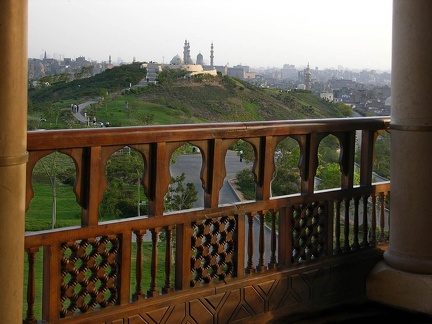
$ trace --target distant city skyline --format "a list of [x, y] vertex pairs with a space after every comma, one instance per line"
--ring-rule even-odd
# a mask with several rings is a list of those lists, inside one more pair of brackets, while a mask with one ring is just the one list
[[217, 2], [197, 0], [186, 0], [179, 3], [173, 0], [148, 1], [132, 0], [29, 0], [29, 37], [28, 57], [39, 58], [46, 52], [49, 57], [65, 57], [74, 59], [83, 55], [87, 60], [108, 61], [110, 54], [113, 62], [154, 61], [167, 63], [177, 54], [182, 56], [185, 39], [190, 43], [191, 56], [194, 60], [198, 54], [202, 54], [206, 64], [210, 62], [210, 44], [214, 42], [214, 65], [247, 65], [253, 68], [268, 67], [282, 68], [283, 64], [292, 64], [299, 68], [309, 65], [321, 69], [342, 67], [353, 70], [370, 69], [388, 71], [391, 67], [391, 34], [392, 0], [310, 0], [294, 1], [267, 0], [264, 7], [262, 2], [240, 0], [236, 1], [221, 0]]

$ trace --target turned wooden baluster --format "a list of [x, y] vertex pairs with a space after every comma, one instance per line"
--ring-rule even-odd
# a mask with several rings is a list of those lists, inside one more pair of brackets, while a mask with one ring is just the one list
[[157, 243], [158, 239], [159, 229], [153, 229], [151, 230], [152, 238], [152, 247], [151, 268], [151, 278], [149, 290], [147, 292], [147, 296], [149, 297], [153, 297], [157, 295], [158, 295], [156, 278], [157, 270], [157, 266], [158, 250]]
[[379, 194], [380, 216], [380, 242], [384, 243], [386, 241], [385, 228], [385, 196], [383, 192], [380, 192]]
[[253, 241], [254, 243], [253, 236], [253, 225], [254, 217], [251, 213], [247, 213], [248, 221], [248, 246], [247, 251], [248, 255], [247, 266], [245, 270], [247, 274], [254, 273], [255, 271], [254, 267], [253, 266], [253, 252], [254, 250], [253, 245], [254, 247]]
[[354, 196], [354, 218], [353, 235], [353, 239], [352, 250], [354, 251], [358, 250], [360, 246], [359, 243], [359, 203], [360, 197], [356, 196], [355, 198]]
[[336, 200], [336, 206], [335, 233], [335, 247], [334, 252], [335, 254], [339, 254], [342, 252], [340, 239], [341, 231], [340, 232], [341, 218], [340, 212], [341, 204], [341, 200]]
[[165, 227], [166, 241], [165, 263], [165, 284], [163, 288], [162, 289], [162, 293], [167, 293], [174, 290], [173, 289], [171, 279], [172, 257], [172, 248], [173, 250], [172, 241], [172, 233], [173, 227], [172, 226], [168, 227]]
[[344, 206], [345, 210], [344, 223], [344, 243], [343, 252], [348, 252], [351, 250], [349, 240], [349, 212], [350, 198], [344, 198]]
[[[387, 205], [386, 206], [385, 199], [383, 201], [383, 213], [385, 216], [385, 211], [387, 206], [388, 214], [386, 215], [390, 215], [390, 191], [388, 191], [387, 194], [389, 204]], [[390, 220], [390, 216], [388, 219], [388, 223], [387, 225], [388, 229], [388, 233], [387, 240], [391, 239], [390, 238], [390, 227], [391, 225]]]
[[363, 231], [363, 235], [362, 240], [361, 247], [365, 248], [365, 247], [369, 246], [368, 241], [368, 209], [367, 211], [368, 204], [368, 200], [369, 196], [368, 195], [364, 195], [362, 196], [363, 206], [363, 223], [362, 227]]
[[37, 323], [34, 314], [35, 291], [35, 287], [34, 268], [36, 257], [36, 253], [40, 249], [36, 247], [37, 248], [31, 248], [26, 250], [28, 257], [28, 273], [27, 296], [27, 309], [26, 318], [23, 322], [27, 324], [33, 323]]
[[271, 252], [270, 261], [268, 264], [268, 269], [274, 269], [277, 267], [276, 252], [276, 212], [274, 211], [270, 211], [271, 217]]
[[371, 245], [375, 246], [377, 244], [376, 229], [377, 231], [376, 224], [377, 226], [376, 211], [376, 195], [374, 194], [372, 194], [372, 215], [371, 225], [372, 229], [371, 241]]
[[132, 297], [133, 300], [138, 300], [141, 296], [142, 298], [142, 283], [143, 261], [143, 257], [142, 246], [143, 238], [145, 231], [137, 231], [135, 232], [136, 238], [136, 244], [137, 248], [136, 255], [136, 271], [135, 269], [136, 283], [135, 292]]
[[264, 264], [265, 245], [264, 236], [264, 221], [265, 223], [264, 217], [264, 213], [265, 212], [261, 211], [258, 213], [259, 217], [260, 224], [259, 233], [259, 259], [257, 267], [256, 266], [257, 271], [261, 272], [266, 270], [266, 266]]

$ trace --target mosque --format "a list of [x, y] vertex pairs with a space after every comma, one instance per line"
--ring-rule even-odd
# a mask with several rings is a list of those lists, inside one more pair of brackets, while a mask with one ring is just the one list
[[152, 62], [143, 64], [143, 67], [147, 68], [147, 83], [156, 83], [157, 76], [164, 68], [173, 69], [181, 69], [191, 72], [187, 75], [190, 76], [202, 74], [215, 75], [219, 72], [223, 75], [227, 75], [243, 79], [255, 77], [254, 73], [249, 72], [249, 67], [245, 66], [228, 67], [228, 65], [220, 66], [214, 65], [214, 46], [212, 41], [210, 51], [210, 64], [205, 64], [203, 56], [201, 53], [198, 54], [195, 61], [192, 59], [190, 47], [190, 43], [186, 38], [183, 48], [183, 57], [177, 54], [171, 60], [168, 64]]
[[159, 63], [155, 62], [151, 62], [143, 64], [143, 67], [147, 68], [147, 83], [156, 83], [157, 76], [164, 68], [173, 69], [180, 69], [185, 70], [190, 72], [187, 76], [192, 76], [202, 74], [217, 75], [218, 69], [213, 65], [214, 55], [214, 48], [213, 43], [211, 43], [210, 60], [210, 65], [204, 65], [203, 55], [200, 53], [198, 54], [195, 63], [191, 57], [190, 44], [187, 40], [185, 40], [183, 53], [183, 57], [177, 54], [171, 60], [169, 64]]
[[[171, 59], [170, 64], [173, 65], [198, 65], [205, 66], [203, 58], [203, 55], [200, 53], [198, 54], [195, 63], [193, 60], [191, 56], [190, 45], [189, 41], [185, 39], [183, 54], [183, 58], [181, 58], [178, 54]], [[214, 67], [214, 46], [212, 42], [211, 44], [210, 57], [210, 65], [205, 67], [209, 67], [211, 69], [215, 68]]]

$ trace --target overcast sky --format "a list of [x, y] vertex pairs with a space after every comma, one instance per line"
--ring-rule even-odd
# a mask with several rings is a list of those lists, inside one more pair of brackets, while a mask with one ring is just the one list
[[391, 40], [392, 0], [212, 0], [29, 0], [29, 58], [41, 58], [45, 50], [48, 57], [68, 57], [74, 59], [80, 55], [90, 60], [107, 61], [110, 54], [113, 62], [152, 61], [168, 63], [178, 53], [182, 58], [185, 39], [189, 40], [192, 59], [201, 53], [206, 63], [210, 62], [210, 44], [214, 43], [214, 64], [234, 66], [240, 64], [252, 67], [281, 67], [285, 64], [294, 64], [298, 69], [309, 64], [314, 68], [336, 68], [389, 70], [391, 66]]

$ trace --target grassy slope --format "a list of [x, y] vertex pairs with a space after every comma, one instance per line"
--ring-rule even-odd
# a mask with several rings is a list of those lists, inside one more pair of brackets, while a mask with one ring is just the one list
[[[143, 70], [133, 65], [104, 72], [93, 77], [55, 85], [47, 88], [29, 91], [29, 99], [34, 108], [29, 113], [29, 120], [38, 120], [40, 116], [47, 117], [44, 113], [44, 103], [52, 103], [56, 109], [71, 107], [69, 103], [79, 103], [91, 98], [99, 98], [102, 93], [110, 92], [110, 99], [107, 104], [102, 103], [87, 111], [92, 115], [96, 115], [98, 120], [109, 121], [112, 126], [129, 126], [144, 125], [149, 123], [158, 124], [247, 121], [302, 119], [336, 117], [343, 117], [339, 111], [331, 104], [323, 101], [308, 91], [285, 91], [256, 88], [245, 82], [219, 75], [214, 77], [197, 77], [137, 88], [130, 91], [124, 91], [125, 85], [129, 81], [136, 83], [143, 77]], [[65, 108], [57, 124], [57, 128], [73, 127], [81, 127], [71, 121], [70, 111]], [[48, 120], [42, 128], [51, 128], [49, 124], [55, 125], [54, 120]], [[151, 116], [151, 121], [144, 122], [144, 115]], [[129, 109], [125, 109], [125, 101], [128, 101]]]
[[147, 87], [141, 97], [142, 102], [156, 103], [183, 112], [185, 118], [189, 119], [192, 117], [211, 122], [249, 121], [266, 120], [302, 119], [312, 118], [343, 117], [333, 105], [324, 102], [309, 92], [300, 91], [282, 92], [275, 90], [255, 88], [239, 82], [226, 82], [222, 76], [200, 80], [184, 80], [173, 83]]

